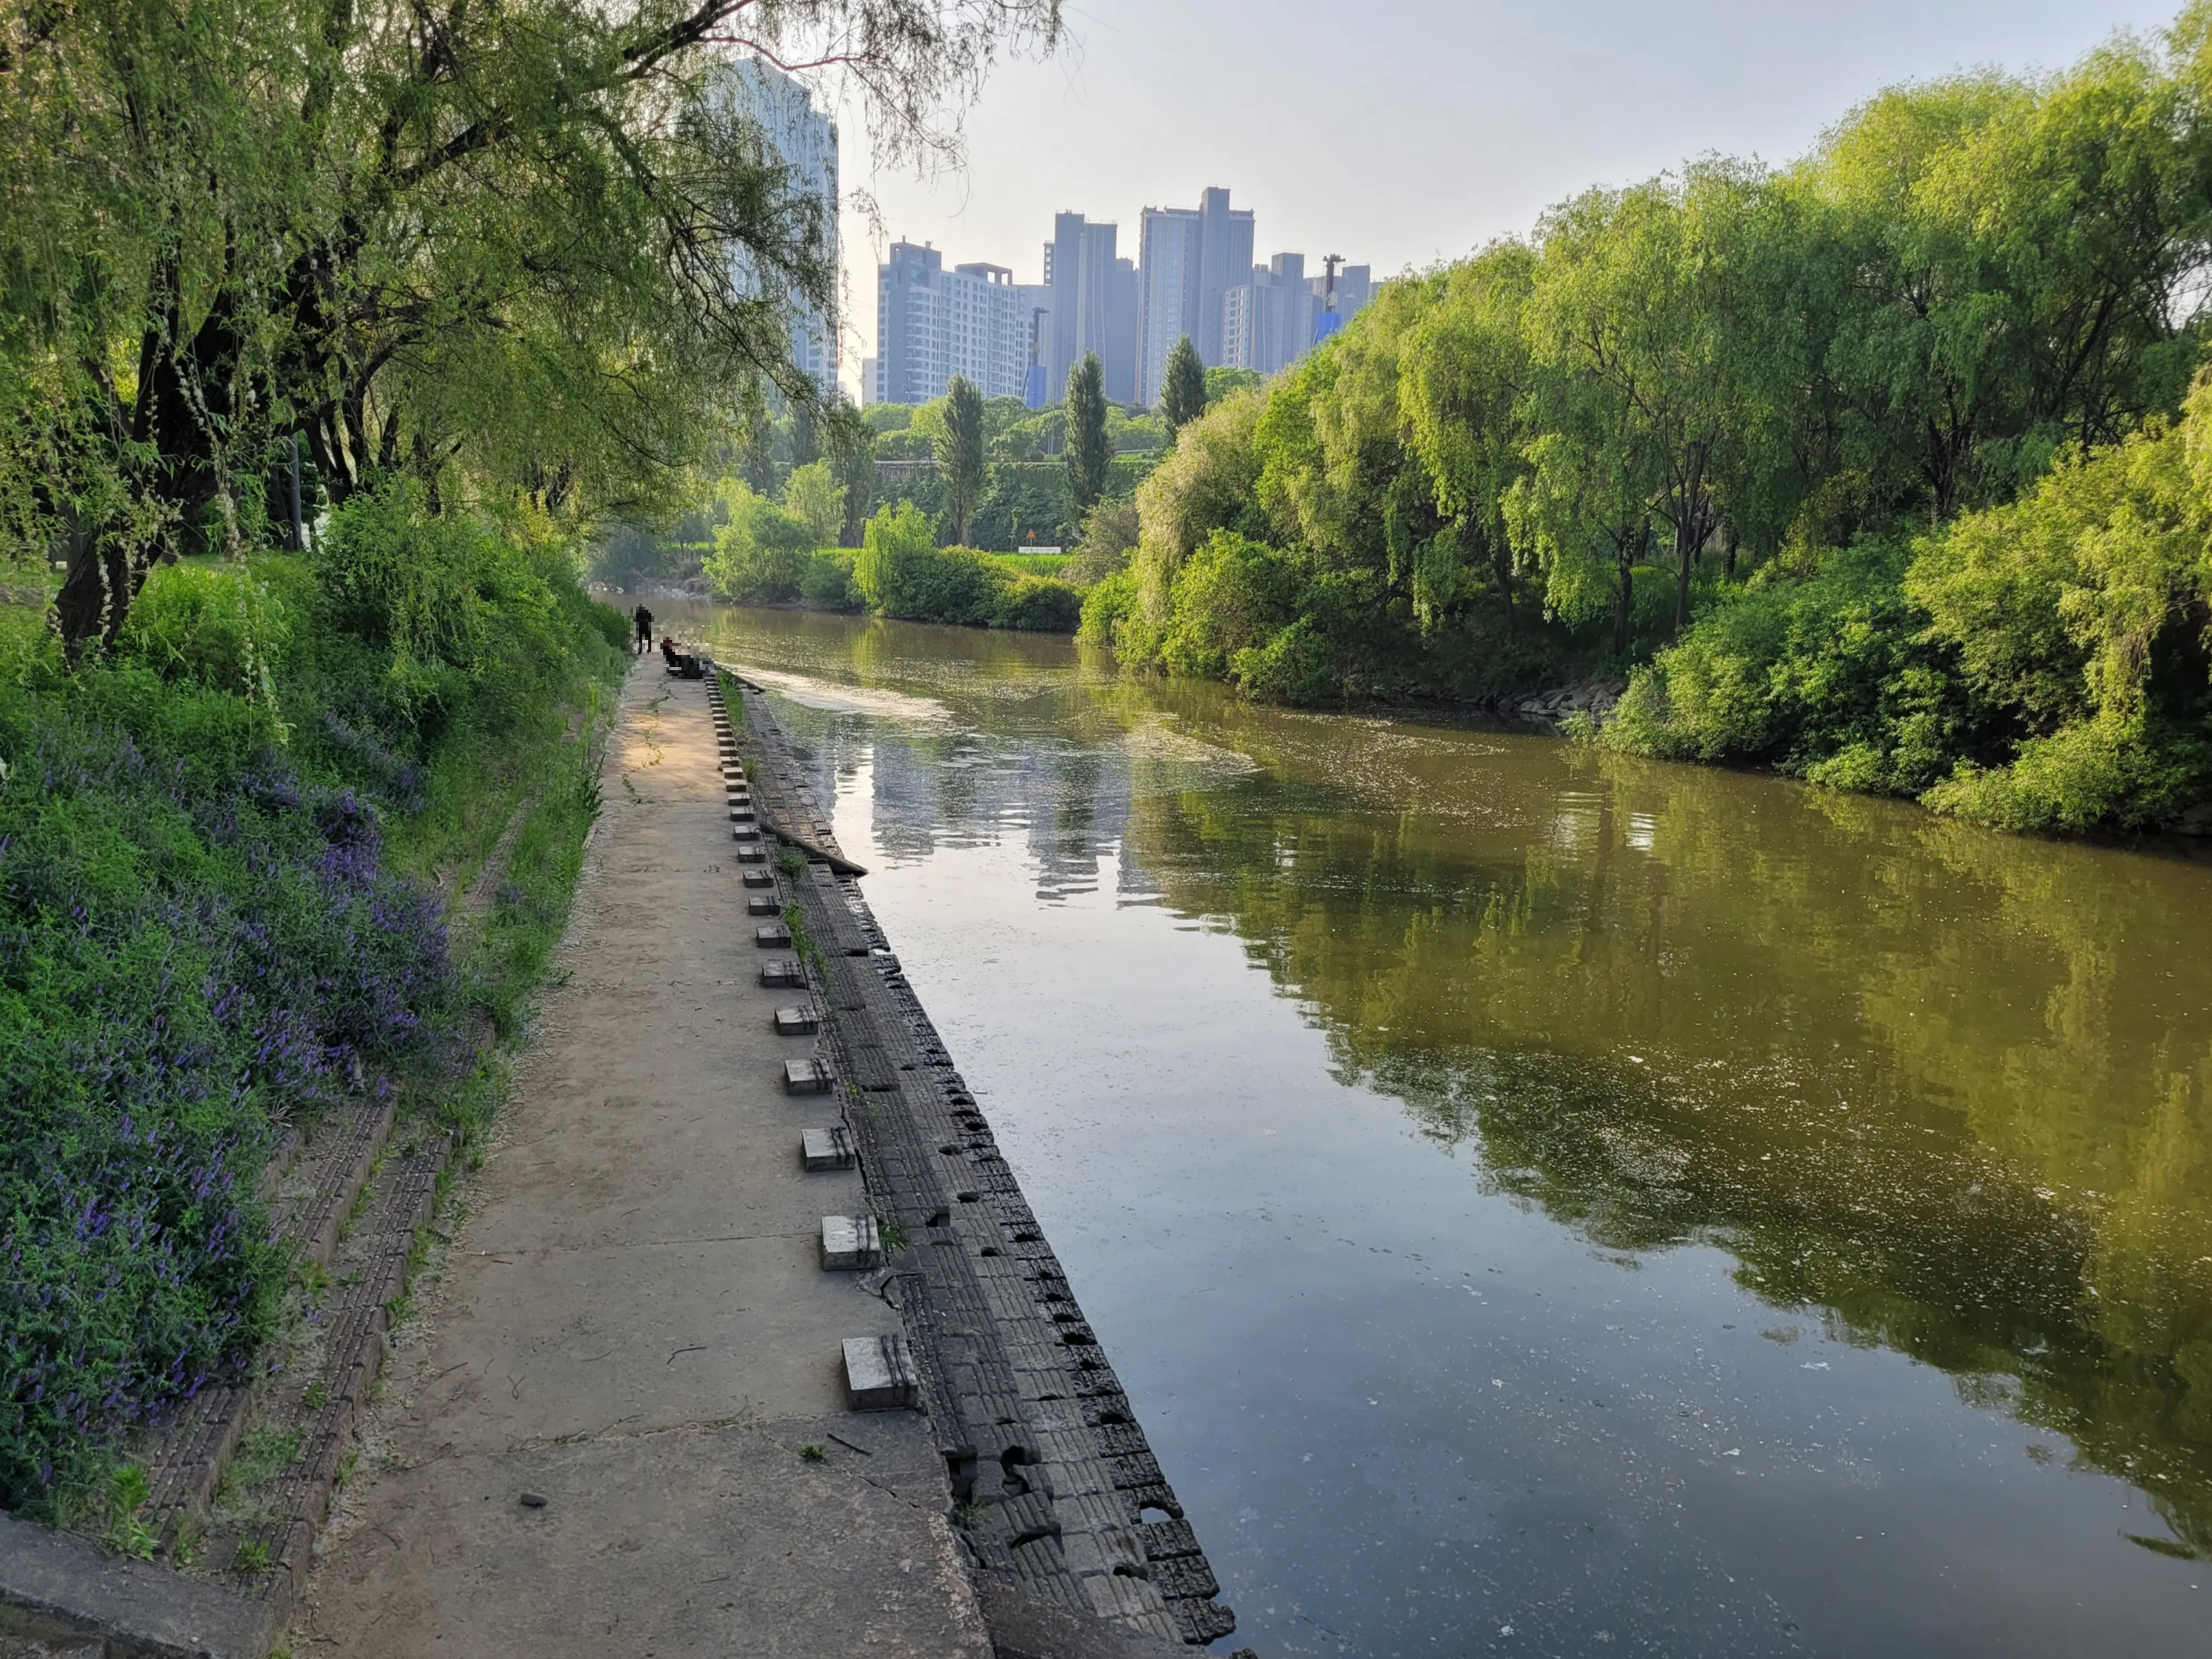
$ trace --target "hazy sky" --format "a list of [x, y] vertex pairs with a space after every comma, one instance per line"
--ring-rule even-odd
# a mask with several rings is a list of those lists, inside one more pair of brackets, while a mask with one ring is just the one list
[[[1383, 275], [1464, 252], [1498, 234], [1526, 231], [1545, 206], [1592, 184], [1632, 181], [1709, 151], [1788, 161], [1854, 105], [1883, 86], [1978, 65], [2052, 69], [2068, 64], [2119, 28], [2157, 32], [2180, 9], [2172, 0], [1069, 0], [1072, 42], [1051, 60], [1000, 64], [969, 118], [965, 172], [930, 180], [872, 169], [860, 123], [842, 121], [845, 185], [873, 189], [890, 237], [933, 242], [953, 261], [989, 260], [1036, 282], [1053, 213], [1067, 209], [1121, 223], [1121, 252], [1133, 258], [1142, 207], [1194, 204], [1202, 186], [1221, 184], [1256, 215], [1256, 252], [1340, 253]], [[858, 357], [872, 349], [875, 268], [884, 244], [850, 211], [843, 229], [851, 306], [845, 379], [857, 386]]]

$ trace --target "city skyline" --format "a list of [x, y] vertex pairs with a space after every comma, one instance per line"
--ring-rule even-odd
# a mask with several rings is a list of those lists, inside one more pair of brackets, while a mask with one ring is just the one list
[[1012, 267], [978, 260], [946, 265], [947, 250], [901, 238], [876, 270], [873, 348], [860, 356], [858, 390], [861, 403], [921, 404], [940, 394], [955, 374], [971, 380], [987, 397], [1024, 396], [1033, 408], [1059, 401], [1071, 368], [1090, 354], [1100, 357], [1108, 401], [1146, 409], [1158, 404], [1170, 352], [1188, 337], [1206, 366], [1247, 368], [1271, 376], [1300, 360], [1325, 336], [1324, 313], [1348, 319], [1372, 295], [1371, 265], [1322, 255], [1322, 274], [1310, 276], [1304, 251], [1277, 251], [1260, 263], [1254, 210], [1232, 206], [1230, 188], [1209, 185], [1194, 207], [1145, 207], [1133, 258], [1121, 252], [1121, 225], [1066, 210], [1054, 215], [1051, 237], [1041, 246], [1038, 283], [1021, 283]]
[[[1546, 208], [1593, 186], [1625, 185], [1714, 152], [1784, 163], [1808, 151], [1824, 131], [1884, 86], [1990, 65], [2017, 72], [2069, 64], [2121, 27], [2154, 32], [2172, 23], [2175, 8], [2163, 0], [1872, 0], [1852, 9], [1692, 0], [1664, 17], [1615, 0], [1582, 0], [1542, 10], [1420, 0], [1374, 0], [1356, 31], [1316, 0], [1278, 0], [1265, 29], [1253, 27], [1254, 8], [1222, 0], [1121, 0], [1073, 17], [1074, 47], [1048, 61], [1001, 63], [968, 117], [968, 166], [927, 178], [869, 167], [860, 122], [848, 120], [849, 181], [872, 195], [876, 215], [848, 207], [847, 284], [863, 301], [890, 240], [908, 238], [1012, 267], [1027, 282], [1052, 210], [1069, 207], [1121, 226], [1123, 254], [1133, 254], [1143, 208], [1193, 201], [1206, 185], [1228, 180], [1260, 222], [1262, 262], [1274, 251], [1304, 252], [1311, 270], [1330, 252], [1369, 262], [1379, 280], [1467, 253], [1499, 235], [1528, 235]], [[864, 330], [847, 341], [848, 364], [874, 347]]]

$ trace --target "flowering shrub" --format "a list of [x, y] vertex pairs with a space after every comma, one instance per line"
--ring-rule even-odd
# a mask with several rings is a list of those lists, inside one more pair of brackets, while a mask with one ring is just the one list
[[10, 1055], [0, 1099], [0, 1504], [41, 1508], [63, 1484], [94, 1474], [119, 1433], [245, 1363], [267, 1325], [277, 1268], [258, 1187], [277, 1124], [341, 1095], [397, 1059], [436, 1048], [454, 987], [437, 904], [381, 865], [379, 814], [350, 790], [305, 787], [273, 754], [220, 792], [195, 790], [186, 767], [152, 757], [125, 732], [51, 712], [0, 790], [0, 1051]]
[[[272, 1321], [284, 1272], [261, 1194], [269, 1158], [288, 1121], [312, 1115], [353, 1091], [415, 1080], [449, 1117], [471, 1093], [473, 1008], [504, 1030], [557, 939], [590, 813], [558, 780], [583, 751], [565, 741], [568, 714], [591, 678], [625, 664], [626, 623], [580, 592], [560, 542], [541, 527], [431, 514], [418, 489], [395, 483], [333, 513], [316, 555], [186, 562], [151, 577], [116, 653], [71, 672], [25, 608], [0, 605], [0, 1507], [53, 1514], [64, 1491], [100, 1483], [132, 1429], [252, 1362]], [[532, 814], [508, 857], [509, 883], [465, 970], [450, 957], [440, 902], [407, 873], [482, 853], [518, 799], [541, 790], [550, 806]]]

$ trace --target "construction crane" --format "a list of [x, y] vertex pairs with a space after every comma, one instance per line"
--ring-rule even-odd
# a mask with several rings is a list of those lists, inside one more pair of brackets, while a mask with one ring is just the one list
[[1345, 263], [1344, 257], [1332, 253], [1323, 257], [1325, 271], [1323, 299], [1325, 307], [1316, 321], [1313, 343], [1316, 347], [1343, 326], [1343, 319], [1336, 310], [1335, 280], [1338, 268]]

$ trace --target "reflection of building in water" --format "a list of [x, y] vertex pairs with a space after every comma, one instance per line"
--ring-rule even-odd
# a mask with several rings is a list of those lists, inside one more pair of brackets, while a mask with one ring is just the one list
[[[1120, 746], [1007, 741], [970, 732], [938, 734], [860, 717], [782, 705], [777, 714], [819, 800], [829, 800], [841, 781], [848, 787], [872, 761], [872, 832], [884, 854], [898, 859], [926, 858], [939, 848], [993, 844], [1022, 830], [1027, 851], [1040, 870], [1040, 895], [1054, 897], [1096, 890], [1102, 858], [1120, 848], [1128, 823], [1132, 788], [1129, 755]], [[1123, 851], [1118, 887], [1123, 892], [1153, 890], [1150, 878], [1133, 868]]]

